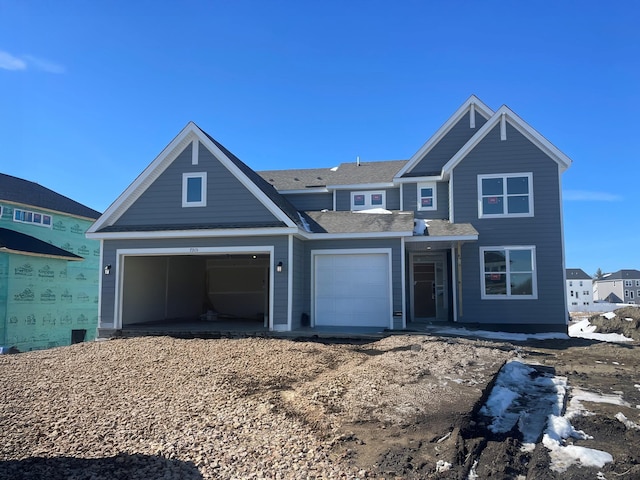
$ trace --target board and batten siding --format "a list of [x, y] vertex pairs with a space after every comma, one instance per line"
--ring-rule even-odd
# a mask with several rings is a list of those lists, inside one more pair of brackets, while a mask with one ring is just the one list
[[[507, 140], [500, 141], [500, 128], [498, 124], [452, 171], [454, 222], [459, 223], [471, 223], [479, 233], [479, 241], [465, 244], [462, 249], [463, 310], [458, 321], [469, 322], [507, 324], [534, 324], [564, 326], [566, 321], [566, 307], [564, 297], [564, 269], [559, 170], [559, 165], [511, 126], [507, 124]], [[481, 246], [535, 246], [536, 254], [537, 300], [481, 300], [481, 277], [480, 250]], [[478, 175], [491, 174], [522, 173], [532, 172], [534, 217], [479, 218], [478, 205]]]
[[298, 211], [312, 211], [333, 210], [333, 194], [329, 192], [324, 193], [290, 194], [282, 194]]
[[411, 176], [431, 173], [436, 172], [440, 172], [443, 167], [487, 121], [480, 113], [476, 111], [475, 116], [475, 128], [470, 128], [470, 114], [468, 111], [447, 133], [410, 171]]
[[[177, 157], [123, 214], [115, 223], [116, 226], [176, 225], [212, 224], [219, 225], [255, 225], [276, 224], [280, 221], [209, 151], [200, 143], [198, 165], [192, 165], [192, 145], [188, 145]], [[195, 173], [198, 172], [207, 172], [207, 200], [205, 207], [182, 207], [182, 195], [183, 173]]]
[[385, 188], [381, 189], [369, 188], [371, 189], [366, 188], [355, 190], [336, 190], [336, 211], [351, 211], [351, 193], [356, 192], [381, 191], [385, 191], [385, 200], [386, 204], [385, 208], [388, 210], [400, 210], [400, 188]]
[[414, 211], [414, 218], [429, 219], [449, 219], [449, 187], [447, 182], [436, 182], [436, 210], [428, 210], [418, 211], [418, 184], [410, 183], [403, 185], [403, 210], [408, 211]]
[[[371, 239], [367, 240], [357, 239], [342, 239], [338, 240], [311, 240], [304, 243], [306, 265], [303, 278], [299, 279], [304, 287], [304, 304], [305, 308], [304, 313], [311, 314], [311, 250], [332, 250], [349, 249], [360, 250], [384, 248], [391, 249], [391, 256], [392, 264], [391, 268], [392, 282], [392, 308], [393, 312], [398, 312], [403, 310], [402, 298], [402, 277], [403, 273], [402, 262], [402, 245], [400, 239]], [[394, 317], [394, 329], [402, 329], [402, 317]]]
[[[177, 238], [155, 239], [121, 240], [103, 240], [103, 265], [112, 265], [111, 275], [102, 275], [102, 294], [100, 318], [100, 328], [114, 328], [114, 321], [115, 315], [114, 308], [116, 279], [121, 275], [117, 270], [117, 249], [143, 249], [148, 250], [162, 248], [182, 248], [186, 249], [197, 248], [216, 247], [221, 249], [241, 246], [248, 247], [257, 247], [274, 246], [273, 260], [276, 265], [280, 261], [286, 264], [288, 256], [288, 236], [240, 236], [225, 238], [203, 238], [193, 239]], [[287, 291], [288, 287], [287, 274], [274, 272], [273, 326], [281, 329], [287, 326], [287, 318], [288, 306]], [[214, 256], [214, 253], [184, 253], [190, 255]]]

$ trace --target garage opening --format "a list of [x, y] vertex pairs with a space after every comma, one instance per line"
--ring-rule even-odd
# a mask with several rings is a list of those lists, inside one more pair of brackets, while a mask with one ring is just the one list
[[123, 260], [124, 272], [122, 294], [122, 326], [169, 322], [186, 324], [219, 322], [230, 322], [239, 327], [267, 327], [269, 307], [269, 277], [270, 255], [263, 253], [250, 254], [174, 255], [125, 256]]

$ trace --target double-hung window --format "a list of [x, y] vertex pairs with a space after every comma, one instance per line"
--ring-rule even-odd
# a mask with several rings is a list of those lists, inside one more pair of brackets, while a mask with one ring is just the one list
[[510, 246], [506, 247], [480, 247], [481, 277], [482, 288], [481, 299], [537, 299], [537, 289], [535, 247], [531, 246]]
[[625, 280], [624, 282], [624, 286], [627, 287], [632, 287], [633, 285], [633, 281], [631, 280]]
[[384, 191], [363, 191], [359, 192], [351, 192], [351, 211], [372, 209], [375, 208], [379, 208], [386, 209], [386, 200]]
[[532, 173], [515, 173], [511, 174], [478, 175], [478, 192], [479, 218], [512, 217], [526, 217], [533, 216], [533, 194]]
[[196, 173], [183, 173], [182, 196], [182, 207], [197, 207], [206, 206], [207, 202], [206, 192], [207, 193], [207, 172], [200, 172]]
[[417, 185], [417, 191], [418, 195], [417, 202], [417, 210], [420, 211], [437, 210], [436, 183], [421, 183]]

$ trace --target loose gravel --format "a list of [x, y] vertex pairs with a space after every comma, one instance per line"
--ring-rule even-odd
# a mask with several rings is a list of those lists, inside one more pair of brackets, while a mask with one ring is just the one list
[[344, 461], [339, 449], [347, 425], [356, 422], [378, 422], [383, 425], [408, 424], [467, 396], [472, 405], [510, 353], [481, 342], [439, 340], [421, 336], [393, 336], [363, 345], [314, 343], [275, 339], [180, 340], [164, 336], [96, 342], [0, 357], [0, 436], [0, 478], [51, 479], [236, 479], [373, 478], [376, 471]]

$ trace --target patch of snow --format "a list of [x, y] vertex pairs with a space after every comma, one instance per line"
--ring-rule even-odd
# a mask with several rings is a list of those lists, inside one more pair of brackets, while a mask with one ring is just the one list
[[333, 167], [329, 170], [334, 172], [338, 170], [339, 166], [335, 166], [337, 167]]
[[477, 480], [480, 478], [479, 477], [476, 472], [476, 469], [478, 462], [479, 461], [475, 460], [474, 461], [467, 477], [467, 480]]
[[360, 213], [379, 214], [392, 214], [392, 212], [388, 210], [381, 208], [370, 208], [372, 209], [357, 210], [353, 212], [356, 213]]
[[301, 221], [306, 232], [311, 233], [311, 229], [308, 223], [304, 217], [298, 211], [298, 215]]
[[634, 340], [621, 334], [609, 333], [610, 334], [595, 333], [597, 327], [593, 325], [586, 319], [570, 325], [568, 330], [571, 337], [582, 338], [607, 342], [631, 342]]
[[615, 418], [625, 425], [626, 428], [630, 430], [635, 429], [640, 429], [640, 425], [628, 419], [623, 413], [620, 412], [615, 415]]
[[448, 462], [442, 460], [438, 460], [436, 464], [436, 472], [439, 473], [445, 472], [449, 470], [452, 466], [452, 464]]
[[584, 414], [588, 412], [581, 402], [600, 403], [604, 403], [614, 405], [629, 407], [631, 406], [628, 402], [624, 401], [621, 395], [600, 394], [576, 388], [575, 387], [572, 391], [571, 399], [568, 406], [566, 415], [570, 417], [570, 418], [579, 414]]
[[564, 333], [556, 332], [550, 332], [533, 334], [502, 332], [478, 330], [469, 330], [465, 328], [453, 328], [445, 327], [443, 328], [435, 327], [429, 330], [439, 334], [466, 336], [488, 338], [498, 340], [510, 340], [517, 341], [538, 340], [561, 339], [567, 339], [570, 337]]
[[613, 312], [605, 312], [600, 315], [606, 318], [606, 319], [610, 320], [616, 317], [616, 314]]
[[426, 221], [423, 219], [414, 219], [414, 235], [424, 235], [425, 230], [428, 225]]
[[[574, 445], [567, 445], [565, 439], [572, 438], [587, 440], [593, 438], [582, 431], [577, 431], [570, 423], [571, 418], [586, 412], [580, 401], [596, 401], [621, 405], [626, 404], [620, 396], [608, 395], [600, 395], [577, 389], [573, 393], [567, 413], [563, 415], [563, 407], [567, 389], [566, 377], [557, 377], [516, 360], [512, 360], [503, 366], [486, 403], [480, 410], [481, 414], [493, 417], [489, 429], [494, 432], [507, 432], [517, 425], [523, 439], [525, 451], [531, 451], [541, 435], [543, 445], [548, 449], [551, 460], [550, 468], [557, 472], [562, 472], [572, 465], [586, 466], [602, 468], [605, 464], [613, 461], [613, 457], [607, 452]], [[478, 479], [470, 474], [468, 478]]]
[[624, 320], [628, 322], [633, 322], [634, 320], [633, 318], [625, 317]]

